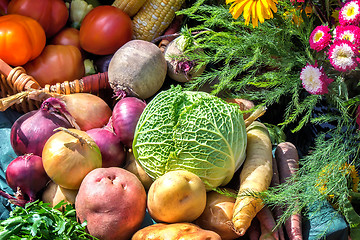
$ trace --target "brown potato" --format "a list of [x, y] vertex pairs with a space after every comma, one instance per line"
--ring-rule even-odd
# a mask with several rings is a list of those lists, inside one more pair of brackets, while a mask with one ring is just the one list
[[[197, 219], [194, 223], [198, 225], [204, 229], [211, 230], [217, 233], [221, 236], [222, 240], [230, 240], [235, 239], [240, 236], [236, 234], [231, 225], [231, 220], [233, 212], [233, 208], [235, 203], [235, 198], [213, 191], [207, 192], [207, 201], [205, 209], [201, 216]], [[228, 189], [232, 194], [236, 195], [235, 191]]]
[[[41, 200], [46, 203], [50, 203], [49, 207], [50, 206], [53, 207], [55, 206], [62, 201], [66, 203], [73, 204], [75, 203], [75, 199], [78, 192], [78, 190], [76, 190], [66, 189], [61, 187], [52, 181], [50, 181], [42, 194]], [[64, 208], [62, 206], [60, 209]]]
[[190, 223], [176, 223], [170, 224], [158, 223], [144, 228], [139, 230], [133, 235], [131, 240], [142, 240], [155, 239], [178, 240], [221, 240], [221, 237], [216, 233], [212, 231], [203, 229], [194, 224]]
[[145, 189], [145, 190], [149, 190], [150, 187], [153, 182], [153, 181], [149, 176], [139, 164], [136, 160], [132, 152], [127, 152], [126, 157], [126, 162], [124, 168], [125, 169], [135, 174], [142, 183]]
[[168, 172], [154, 181], [148, 192], [147, 205], [150, 216], [157, 222], [165, 222], [169, 223], [184, 222], [190, 222], [199, 217], [205, 208], [206, 204], [206, 190], [205, 185], [199, 177], [193, 173], [183, 170], [177, 170]]

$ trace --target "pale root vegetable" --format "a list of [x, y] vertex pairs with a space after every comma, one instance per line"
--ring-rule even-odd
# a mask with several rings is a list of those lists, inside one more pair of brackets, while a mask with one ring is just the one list
[[128, 96], [134, 96], [142, 99], [146, 99], [154, 95], [162, 86], [166, 77], [167, 67], [166, 61], [162, 52], [156, 45], [150, 42], [142, 40], [131, 40], [118, 49], [113, 56], [109, 64], [108, 71], [109, 84], [116, 94], [124, 94]]
[[153, 181], [140, 165], [136, 160], [132, 152], [128, 151], [126, 155], [126, 160], [124, 168], [125, 169], [131, 172], [137, 176], [137, 177], [142, 183], [145, 189], [145, 190], [149, 190], [150, 187], [153, 182]]
[[[48, 206], [54, 207], [62, 201], [63, 201], [68, 204], [75, 204], [75, 200], [78, 190], [76, 190], [66, 189], [61, 187], [52, 181], [50, 181], [43, 192], [41, 198], [42, 201], [51, 204]], [[64, 206], [61, 206], [60, 209], [64, 209]]]
[[168, 224], [162, 223], [158, 223], [144, 228], [139, 230], [132, 236], [131, 240], [147, 240], [151, 239], [182, 240], [221, 240], [221, 238], [218, 234], [214, 232], [209, 230], [205, 230], [194, 224], [190, 223], [176, 223]]
[[[295, 145], [289, 142], [283, 142], [278, 144], [275, 151], [275, 156], [277, 163], [278, 169], [279, 171], [280, 183], [286, 182], [290, 177], [296, 173], [299, 167], [299, 158], [297, 149]], [[301, 213], [296, 213], [291, 215], [289, 219], [285, 221], [285, 228], [288, 236], [290, 240], [303, 240], [302, 231], [302, 218]]]
[[[167, 73], [170, 78], [178, 82], [187, 82], [200, 75], [203, 73], [206, 67], [207, 66], [203, 65], [199, 68], [197, 66], [197, 61], [187, 59], [185, 52], [187, 48], [187, 41], [184, 36], [180, 36], [175, 39], [169, 43], [165, 50], [164, 55], [167, 62]], [[194, 51], [197, 53], [203, 53], [202, 49], [199, 48]]]
[[279, 240], [279, 233], [277, 229], [275, 229], [276, 225], [276, 223], [272, 214], [270, 210], [267, 206], [264, 206], [258, 213], [256, 216], [259, 221], [261, 230], [261, 233], [260, 240]]
[[75, 207], [78, 219], [82, 223], [87, 220], [86, 228], [91, 235], [102, 240], [129, 240], [134, 233], [138, 231], [144, 219], [146, 210], [146, 193], [144, 188], [136, 176], [123, 168], [113, 167], [107, 168], [99, 168], [92, 171], [84, 178], [75, 201]]
[[166, 173], [153, 182], [148, 192], [147, 207], [150, 215], [155, 221], [160, 222], [172, 223], [181, 222], [192, 222], [200, 216], [204, 210], [206, 205], [206, 190], [205, 185], [199, 177], [193, 173], [183, 170], [174, 170]]
[[[208, 191], [207, 194], [206, 205], [205, 209], [199, 218], [196, 219], [194, 223], [204, 229], [211, 230], [217, 233], [221, 236], [222, 240], [230, 240], [238, 238], [239, 236], [233, 229], [230, 223], [232, 217], [233, 209], [235, 202], [235, 198], [215, 191]], [[232, 194], [235, 194], [235, 191], [231, 189], [225, 189]]]
[[263, 202], [260, 198], [248, 195], [248, 192], [258, 193], [267, 190], [270, 184], [272, 177], [272, 145], [268, 131], [265, 125], [255, 120], [247, 129], [247, 141], [246, 158], [240, 173], [240, 186], [237, 198], [234, 207], [232, 222], [235, 230], [242, 236], [250, 226], [253, 219], [263, 206]]

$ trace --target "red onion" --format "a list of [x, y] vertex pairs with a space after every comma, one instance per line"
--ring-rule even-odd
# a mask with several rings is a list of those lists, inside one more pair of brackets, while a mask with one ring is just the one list
[[17, 195], [22, 195], [27, 198], [31, 201], [35, 201], [37, 198], [36, 196], [38, 192], [44, 188], [50, 179], [46, 173], [44, 169], [41, 157], [33, 154], [26, 154], [18, 157], [11, 161], [6, 170], [6, 180], [9, 186], [15, 191]]
[[50, 136], [54, 134], [53, 130], [59, 127], [63, 127], [67, 128], [74, 127], [73, 119], [65, 107], [65, 106], [61, 100], [54, 98], [49, 98], [44, 101], [39, 109], [26, 113], [15, 121], [11, 129], [10, 138], [11, 144], [15, 152], [18, 156], [30, 153], [40, 156], [42, 156], [42, 151], [46, 141]]
[[97, 128], [91, 129], [86, 132], [95, 142], [98, 146], [100, 150], [102, 157], [102, 168], [111, 167], [121, 167], [124, 165], [126, 154], [124, 147], [120, 140], [113, 130], [111, 123], [111, 118], [109, 122], [105, 127], [101, 128]]
[[134, 136], [136, 125], [146, 105], [145, 101], [135, 97], [124, 97], [116, 103], [113, 110], [112, 117], [113, 126], [115, 133], [120, 139], [120, 141], [127, 147], [131, 149]]

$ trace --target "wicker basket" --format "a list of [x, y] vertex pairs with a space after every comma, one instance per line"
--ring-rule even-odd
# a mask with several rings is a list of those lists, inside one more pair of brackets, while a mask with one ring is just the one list
[[[53, 85], [47, 85], [43, 88], [41, 88], [34, 78], [26, 74], [24, 68], [20, 67], [12, 68], [4, 62], [0, 61], [1, 80], [0, 85], [0, 96], [2, 99], [10, 97], [25, 91], [38, 90], [50, 93], [64, 94], [83, 93], [88, 93], [97, 94], [102, 89], [110, 88], [108, 81], [108, 76], [106, 72], [87, 76], [79, 80], [67, 81]], [[10, 103], [11, 107], [17, 111], [25, 113], [39, 108], [42, 102], [28, 99], [22, 99], [20, 100], [14, 100], [14, 103]], [[4, 107], [4, 109], [8, 107]]]

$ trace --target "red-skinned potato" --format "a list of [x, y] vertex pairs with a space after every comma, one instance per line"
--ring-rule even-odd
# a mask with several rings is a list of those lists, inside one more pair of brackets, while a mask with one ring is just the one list
[[[235, 239], [240, 236], [236, 234], [231, 225], [231, 221], [233, 212], [233, 208], [235, 203], [235, 198], [230, 196], [213, 191], [209, 191], [211, 192], [207, 192], [207, 198], [206, 205], [205, 209], [201, 215], [198, 219], [196, 219], [194, 223], [201, 227], [201, 228], [214, 231], [220, 235], [223, 240], [230, 240]], [[235, 191], [228, 189], [228, 191], [236, 197]]]
[[87, 229], [90, 234], [102, 240], [128, 240], [140, 227], [145, 216], [146, 206], [146, 193], [142, 184], [134, 174], [124, 169], [116, 167], [100, 168], [92, 170], [84, 179], [79, 189], [75, 202], [75, 207], [79, 221], [82, 223], [87, 220]]

